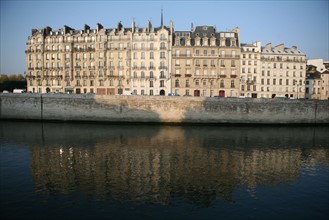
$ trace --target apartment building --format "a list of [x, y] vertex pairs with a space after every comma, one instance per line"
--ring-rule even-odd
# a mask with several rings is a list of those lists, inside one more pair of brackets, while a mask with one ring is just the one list
[[240, 41], [238, 28], [228, 32], [218, 32], [214, 26], [197, 26], [195, 29], [192, 24], [190, 31], [175, 31], [174, 36], [172, 50], [172, 93], [176, 95], [187, 96], [205, 96], [209, 97], [216, 96], [224, 97], [235, 96], [239, 95], [240, 55]]
[[272, 98], [280, 96], [285, 96], [291, 98], [304, 98], [305, 96], [306, 63], [306, 55], [300, 51], [298, 49], [295, 45], [290, 48], [287, 48], [282, 44], [272, 47], [271, 43], [269, 43], [264, 47], [262, 47], [261, 52], [261, 63], [260, 86], [259, 97], [264, 98]]
[[325, 61], [322, 59], [313, 59], [307, 61], [306, 83], [305, 94], [305, 98], [310, 99], [315, 99], [328, 100], [329, 98], [329, 61]]
[[258, 93], [260, 92], [260, 82], [261, 64], [260, 60], [261, 50], [261, 42], [254, 42], [256, 43], [248, 44], [241, 44], [241, 58], [240, 91], [240, 97], [258, 98], [259, 97]]
[[[245, 44], [240, 44], [240, 31], [238, 27], [230, 31], [217, 31], [214, 26], [191, 26], [190, 30], [182, 31], [175, 31], [171, 20], [169, 27], [164, 26], [161, 18], [161, 25], [154, 28], [149, 20], [144, 28], [136, 27], [134, 20], [130, 27], [125, 27], [119, 21], [117, 27], [108, 29], [97, 23], [95, 30], [86, 25], [80, 31], [67, 26], [57, 30], [48, 27], [41, 29], [33, 29], [26, 46], [26, 64], [27, 92], [40, 93], [52, 92], [71, 93], [94, 93], [104, 95], [178, 95], [183, 96], [272, 98], [279, 96], [285, 96], [291, 98], [304, 98], [306, 93], [310, 93], [310, 88], [305, 89], [306, 77], [306, 55], [295, 46], [287, 48], [282, 44], [273, 47], [270, 43], [263, 47], [260, 42]], [[308, 97], [324, 99], [328, 96], [329, 85], [328, 80], [328, 68], [320, 73], [322, 80], [318, 88], [321, 95]]]
[[125, 28], [121, 22], [119, 22], [117, 28], [105, 29], [101, 24], [97, 24], [95, 29], [91, 29], [88, 25], [85, 25], [83, 30], [76, 30], [67, 26], [58, 30], [53, 30], [49, 27], [37, 30], [33, 28], [32, 35], [28, 39], [26, 52], [27, 80], [27, 92], [33, 92], [44, 93], [48, 92], [81, 93], [92, 93], [112, 95], [118, 94], [159, 95], [165, 95], [171, 91], [170, 84], [170, 55], [173, 26], [172, 21], [169, 28], [163, 25], [154, 29], [149, 21], [146, 28], [137, 28], [133, 20], [131, 27]]

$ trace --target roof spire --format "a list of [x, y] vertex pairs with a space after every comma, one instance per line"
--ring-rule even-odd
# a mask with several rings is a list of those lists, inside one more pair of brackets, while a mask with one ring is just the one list
[[161, 27], [163, 27], [163, 7], [161, 7]]

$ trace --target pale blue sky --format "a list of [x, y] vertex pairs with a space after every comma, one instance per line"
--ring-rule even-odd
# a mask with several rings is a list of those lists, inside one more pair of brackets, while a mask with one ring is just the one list
[[1, 0], [1, 65], [0, 74], [23, 73], [25, 70], [25, 52], [27, 39], [31, 34], [31, 29], [38, 29], [49, 26], [56, 30], [66, 25], [76, 29], [82, 29], [85, 23], [95, 29], [96, 23], [100, 23], [106, 28], [112, 28], [117, 26], [118, 21], [122, 21], [123, 25], [130, 27], [132, 19], [135, 18], [136, 24], [141, 27], [145, 27], [148, 19], [152, 21], [153, 26], [160, 26], [161, 7], [163, 7], [165, 25], [169, 26], [169, 21], [173, 20], [175, 30], [190, 30], [191, 22], [195, 25], [215, 25], [219, 31], [231, 30], [236, 26], [240, 27], [241, 43], [250, 43], [256, 41], [261, 41], [263, 46], [270, 42], [274, 45], [283, 43], [288, 47], [295, 45], [306, 54], [308, 59], [321, 58], [329, 60], [329, 35], [329, 18], [328, 13], [329, 9], [328, 0], [323, 1], [319, 0], [269, 1], [246, 1], [137, 1], [81, 1], [77, 0], [69, 1], [28, 1], [18, 1], [14, 0], [6, 1]]

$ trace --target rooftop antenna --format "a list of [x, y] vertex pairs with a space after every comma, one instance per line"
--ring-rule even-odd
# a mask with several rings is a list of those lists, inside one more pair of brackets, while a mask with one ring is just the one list
[[163, 27], [163, 6], [161, 6], [161, 27]]

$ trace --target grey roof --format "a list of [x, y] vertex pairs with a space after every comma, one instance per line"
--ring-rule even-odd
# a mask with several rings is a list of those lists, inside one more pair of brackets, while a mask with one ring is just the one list
[[[240, 45], [239, 44], [238, 34], [235, 32], [216, 32], [216, 28], [213, 26], [209, 26], [203, 25], [205, 26], [196, 26], [196, 28], [192, 31], [175, 31], [174, 34], [174, 38], [179, 37], [180, 39], [180, 43], [181, 45], [185, 45], [186, 38], [190, 37], [191, 41], [191, 45], [194, 46], [195, 44], [195, 38], [199, 37], [202, 41], [204, 38], [208, 38], [208, 45], [210, 45], [210, 41], [212, 38], [216, 38], [216, 46], [220, 46], [220, 40], [221, 34], [225, 34], [227, 33], [232, 35], [233, 33], [233, 38], [232, 36], [228, 37], [224, 37], [226, 38], [226, 45], [229, 46], [230, 44], [231, 39], [236, 39], [236, 45]], [[174, 45], [174, 40], [173, 43]]]
[[274, 47], [271, 47], [271, 50], [269, 50], [265, 47], [261, 47], [261, 51], [262, 53], [271, 54], [289, 54], [302, 55], [306, 55], [300, 51], [299, 50], [292, 47], [293, 48], [286, 48], [286, 46], [283, 50], [279, 50]]

